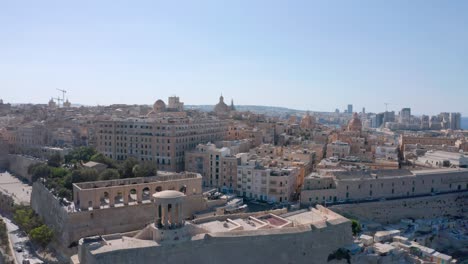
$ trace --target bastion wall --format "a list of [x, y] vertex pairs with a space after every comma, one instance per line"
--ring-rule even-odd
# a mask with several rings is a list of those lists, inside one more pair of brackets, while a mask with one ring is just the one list
[[8, 156], [8, 167], [7, 165], [8, 170], [15, 174], [15, 175], [27, 180], [30, 182], [32, 181], [31, 176], [32, 178], [32, 175], [28, 173], [28, 170], [29, 166], [35, 164], [39, 163], [43, 163], [45, 162], [38, 159], [37, 159], [24, 156], [20, 155], [10, 154]]
[[89, 264], [100, 263], [104, 264], [127, 263], [162, 263], [166, 264], [187, 263], [204, 263], [208, 264], [227, 263], [238, 263], [242, 256], [242, 262], [246, 264], [271, 263], [296, 263], [319, 264], [327, 263], [328, 256], [339, 248], [348, 245], [352, 242], [351, 227], [350, 221], [334, 225], [327, 223], [326, 227], [316, 229], [310, 226], [293, 227], [288, 230], [245, 231], [226, 233], [206, 234], [203, 238], [158, 246], [143, 247], [139, 248], [117, 250], [93, 255], [89, 253], [81, 256], [81, 264]]
[[412, 218], [416, 219], [423, 218], [433, 218], [445, 216], [460, 217], [468, 217], [468, 192], [462, 192], [422, 197], [383, 201], [371, 202], [352, 204], [334, 205], [328, 208], [334, 211], [345, 216], [374, 221], [384, 224], [397, 222], [404, 218]]
[[[117, 207], [113, 207], [93, 210], [69, 212], [49, 190], [39, 181], [33, 183], [33, 188], [31, 196], [31, 205], [34, 210], [44, 221], [48, 225], [53, 228], [59, 239], [62, 244], [67, 246], [83, 237], [98, 235], [127, 232], [142, 229], [148, 224], [154, 221], [156, 214], [156, 209], [153, 203], [146, 203]], [[193, 212], [207, 209], [201, 194], [197, 195], [187, 196], [184, 205], [187, 209], [183, 211], [187, 214], [183, 217], [190, 217]]]

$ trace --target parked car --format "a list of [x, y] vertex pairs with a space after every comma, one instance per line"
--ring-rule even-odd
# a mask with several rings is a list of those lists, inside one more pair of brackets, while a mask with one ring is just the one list
[[23, 247], [21, 246], [15, 246], [14, 248], [16, 252], [23, 252]]

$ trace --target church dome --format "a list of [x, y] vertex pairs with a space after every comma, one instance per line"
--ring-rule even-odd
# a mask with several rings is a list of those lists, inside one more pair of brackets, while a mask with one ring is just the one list
[[316, 120], [314, 116], [311, 116], [309, 112], [307, 112], [306, 115], [302, 118], [300, 126], [305, 129], [310, 129], [314, 127], [315, 125]]
[[166, 104], [160, 99], [156, 101], [153, 106], [153, 111], [156, 112], [164, 112], [166, 108]]
[[348, 124], [348, 131], [361, 131], [362, 129], [362, 123], [358, 116], [359, 115], [355, 112], [353, 115], [353, 117]]
[[226, 113], [230, 111], [230, 107], [224, 102], [224, 98], [221, 94], [218, 104], [216, 104], [214, 108], [214, 112], [219, 113]]

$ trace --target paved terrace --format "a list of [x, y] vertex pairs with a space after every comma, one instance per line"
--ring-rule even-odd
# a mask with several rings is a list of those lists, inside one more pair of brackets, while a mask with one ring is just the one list
[[29, 205], [32, 189], [32, 187], [20, 181], [20, 180], [13, 176], [9, 172], [0, 173], [0, 191], [12, 197], [16, 203], [21, 204]]

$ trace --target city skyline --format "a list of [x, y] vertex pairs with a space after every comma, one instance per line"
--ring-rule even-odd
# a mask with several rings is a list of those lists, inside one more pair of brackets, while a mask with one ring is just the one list
[[463, 27], [468, 22], [465, 14], [468, 4], [462, 1], [443, 3], [435, 1], [396, 1], [379, 3], [367, 1], [358, 6], [352, 3], [299, 2], [291, 3], [264, 1], [223, 4], [212, 1], [196, 3], [187, 2], [182, 5], [144, 1], [137, 5], [102, 1], [77, 3], [31, 2], [27, 5], [12, 2], [0, 4], [0, 23], [9, 26], [0, 28], [0, 33], [7, 41], [0, 43], [2, 99], [6, 102], [19, 103], [46, 103], [50, 98], [58, 95], [56, 88], [68, 90], [70, 101], [86, 105], [129, 104], [151, 104], [155, 99], [177, 94], [188, 104], [215, 104], [220, 94], [240, 105], [266, 105], [318, 111], [342, 110], [351, 102], [356, 110], [365, 106], [368, 112], [380, 112], [385, 110], [385, 103], [392, 103], [391, 110], [411, 107], [415, 113], [436, 114], [440, 112], [461, 112], [465, 117], [468, 113], [464, 99], [468, 97], [466, 48], [468, 41]]

